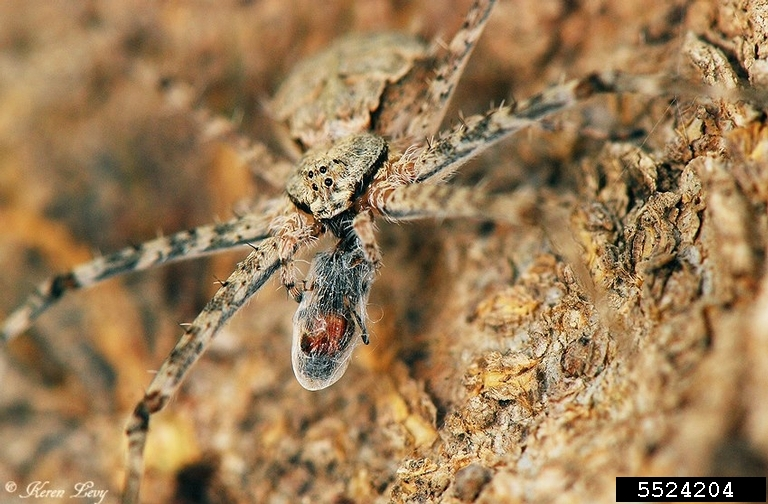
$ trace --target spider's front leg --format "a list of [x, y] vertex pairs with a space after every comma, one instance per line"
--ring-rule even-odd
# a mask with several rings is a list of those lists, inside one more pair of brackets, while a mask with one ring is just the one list
[[535, 222], [538, 216], [536, 191], [530, 188], [522, 188], [507, 193], [489, 194], [477, 188], [462, 187], [450, 185], [422, 184], [412, 184], [373, 192], [371, 197], [375, 208], [386, 218], [393, 221], [412, 220], [430, 218], [442, 219], [447, 218], [463, 218], [488, 219], [513, 225], [529, 224]]
[[[143, 454], [149, 427], [150, 416], [163, 408], [178, 389], [190, 368], [206, 350], [219, 330], [244, 304], [254, 294], [303, 246], [307, 245], [322, 232], [321, 226], [310, 222], [309, 218], [296, 214], [295, 219], [291, 214], [278, 221], [288, 225], [279, 236], [267, 238], [257, 245], [247, 258], [241, 262], [191, 324], [187, 327], [179, 341], [163, 363], [147, 389], [142, 399], [135, 408], [126, 426], [128, 449], [125, 485], [123, 499], [123, 504], [134, 504], [138, 502], [140, 484], [143, 472]], [[290, 228], [290, 222], [297, 227]]]
[[650, 95], [659, 95], [676, 91], [681, 83], [669, 78], [660, 76], [637, 76], [616, 72], [594, 73], [582, 79], [573, 80], [550, 88], [514, 106], [504, 106], [493, 108], [482, 115], [476, 115], [463, 119], [451, 129], [440, 134], [438, 138], [423, 145], [412, 146], [393, 166], [392, 184], [409, 183], [437, 182], [448, 177], [470, 159], [497, 142], [528, 126], [536, 124], [553, 115], [576, 105], [596, 94], [607, 93], [636, 93]]
[[67, 272], [52, 277], [42, 282], [20, 307], [10, 314], [0, 327], [0, 339], [8, 341], [28, 328], [36, 318], [68, 292], [86, 288], [113, 277], [127, 273], [140, 271], [164, 264], [198, 257], [260, 241], [270, 236], [269, 227], [276, 215], [285, 214], [292, 205], [286, 199], [267, 201], [261, 209], [263, 213], [252, 213], [218, 224], [203, 226], [162, 237], [101, 257], [80, 265]]
[[[436, 134], [438, 130], [454, 92], [466, 65], [489, 18], [495, 0], [476, 0], [470, 8], [460, 29], [442, 49], [442, 53], [437, 56], [425, 59], [395, 85], [388, 88], [382, 98], [381, 113], [376, 123], [386, 126], [376, 130], [384, 136], [395, 137], [404, 133], [406, 138], [419, 139]], [[433, 52], [440, 48], [432, 47]]]

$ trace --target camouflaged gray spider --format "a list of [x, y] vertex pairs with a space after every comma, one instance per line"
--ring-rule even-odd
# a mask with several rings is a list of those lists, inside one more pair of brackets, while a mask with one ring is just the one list
[[[124, 502], [137, 503], [143, 467], [143, 453], [151, 415], [162, 410], [218, 331], [270, 277], [279, 272], [282, 284], [299, 304], [294, 320], [292, 359], [295, 375], [303, 386], [312, 390], [327, 387], [341, 377], [358, 342], [368, 342], [366, 303], [381, 258], [374, 234], [374, 219], [378, 216], [390, 221], [440, 217], [479, 217], [514, 220], [533, 207], [531, 197], [488, 196], [471, 189], [439, 184], [469, 159], [498, 140], [599, 92], [650, 92], [656, 81], [611, 73], [597, 74], [551, 88], [514, 106], [495, 107], [484, 114], [465, 118], [447, 131], [438, 132], [450, 98], [491, 11], [494, 0], [476, 0], [460, 29], [446, 47], [427, 44], [403, 34], [354, 35], [343, 38], [321, 53], [299, 64], [278, 90], [269, 108], [276, 119], [287, 124], [291, 140], [304, 154], [285, 179], [285, 195], [254, 205], [254, 211], [221, 224], [205, 226], [163, 237], [93, 260], [43, 282], [24, 304], [8, 317], [0, 329], [5, 341], [25, 330], [41, 313], [69, 291], [84, 288], [114, 276], [247, 245], [253, 248], [186, 330], [153, 379], [127, 422], [128, 452]], [[305, 282], [299, 282], [292, 262], [296, 253], [327, 232], [339, 239], [334, 250], [315, 255]], [[246, 142], [238, 138], [244, 157], [250, 156]], [[230, 135], [231, 130], [211, 128], [223, 137]]]

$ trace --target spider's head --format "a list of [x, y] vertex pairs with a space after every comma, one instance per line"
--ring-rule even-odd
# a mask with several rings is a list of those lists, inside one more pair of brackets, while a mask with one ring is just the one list
[[356, 199], [364, 193], [376, 173], [387, 159], [387, 144], [384, 139], [376, 135], [365, 133], [346, 137], [336, 142], [328, 148], [316, 148], [306, 152], [288, 179], [286, 188], [289, 197], [297, 207], [321, 220], [331, 219], [352, 207]]

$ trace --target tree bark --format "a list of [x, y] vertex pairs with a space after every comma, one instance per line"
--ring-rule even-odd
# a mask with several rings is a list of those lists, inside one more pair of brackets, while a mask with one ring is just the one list
[[[497, 4], [446, 118], [485, 111], [491, 101], [522, 99], [561, 80], [605, 69], [684, 75], [688, 82], [744, 90], [709, 97], [694, 86], [670, 96], [603, 96], [502, 143], [469, 165], [452, 181], [497, 193], [525, 185], [540, 191], [540, 221], [530, 226], [454, 221], [379, 226], [385, 261], [371, 297], [371, 346], [361, 349], [344, 379], [327, 391], [302, 391], [289, 367], [292, 302], [277, 288], [267, 287], [220, 336], [167, 410], [151, 420], [143, 502], [613, 502], [616, 475], [765, 476], [768, 454], [768, 277], [764, 276], [768, 194], [768, 128], [764, 111], [737, 98], [759, 96], [768, 84], [768, 3], [757, 0], [662, 2], [604, 0], [569, 2], [523, 0]], [[240, 201], [269, 191], [262, 178], [254, 178], [226, 145], [205, 143], [185, 110], [170, 110], [144, 76], [147, 68], [192, 84], [202, 104], [239, 121], [242, 131], [275, 150], [281, 145], [260, 105], [297, 61], [346, 31], [398, 29], [447, 40], [461, 22], [470, 2], [336, 2], [282, 1], [158, 4], [140, 1], [103, 4], [5, 2], [0, 8], [4, 74], [0, 81], [0, 313], [6, 313], [47, 276], [87, 260], [94, 249], [105, 252], [229, 215]], [[227, 278], [238, 253], [126, 278], [69, 297], [0, 355], [0, 479], [17, 483], [21, 495], [37, 480], [73, 495], [77, 483], [91, 481], [115, 500], [122, 479], [124, 420], [181, 332], [176, 323], [191, 320], [215, 289], [214, 278]]]

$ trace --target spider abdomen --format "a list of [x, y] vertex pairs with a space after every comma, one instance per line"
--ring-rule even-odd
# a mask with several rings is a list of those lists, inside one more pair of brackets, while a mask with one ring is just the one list
[[398, 81], [412, 69], [416, 61], [425, 57], [428, 52], [427, 44], [415, 37], [400, 33], [383, 32], [371, 34], [355, 34], [344, 37], [322, 51], [298, 64], [277, 91], [270, 107], [275, 118], [288, 124], [290, 137], [306, 148], [372, 129], [374, 112], [380, 108], [382, 96], [387, 86]]

